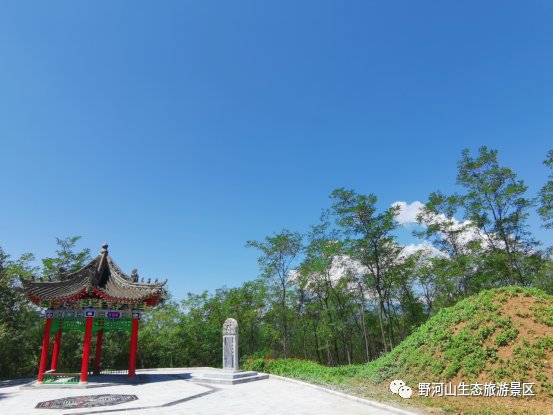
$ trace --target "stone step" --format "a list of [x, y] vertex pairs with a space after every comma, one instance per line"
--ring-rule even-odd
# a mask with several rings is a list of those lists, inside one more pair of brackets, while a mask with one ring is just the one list
[[196, 383], [198, 383], [230, 384], [231, 385], [267, 379], [270, 376], [266, 374], [260, 374], [256, 372], [248, 371], [250, 372], [234, 372], [230, 373], [212, 372], [208, 372], [196, 375], [195, 375], [189, 380]]
[[213, 378], [229, 379], [233, 379], [245, 377], [253, 376], [257, 375], [257, 372], [253, 371], [236, 372], [228, 371], [230, 372], [220, 371], [222, 372], [216, 371], [218, 372], [212, 371], [214, 372], [206, 372], [202, 373], [202, 376]]

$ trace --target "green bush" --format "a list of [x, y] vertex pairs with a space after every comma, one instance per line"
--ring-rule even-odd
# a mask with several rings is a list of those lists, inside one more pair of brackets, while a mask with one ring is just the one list
[[513, 341], [518, 337], [519, 331], [517, 328], [513, 327], [510, 328], [500, 333], [496, 336], [496, 344], [499, 346], [505, 346], [512, 342]]

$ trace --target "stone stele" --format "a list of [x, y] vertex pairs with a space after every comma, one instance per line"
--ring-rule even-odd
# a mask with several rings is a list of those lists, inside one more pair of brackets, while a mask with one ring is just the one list
[[238, 339], [238, 324], [236, 320], [232, 318], [228, 318], [224, 323], [222, 332], [223, 336], [223, 369], [214, 369], [212, 368], [205, 372], [194, 374], [191, 378], [191, 382], [204, 383], [231, 384], [232, 385], [266, 379], [268, 378], [268, 374], [260, 374], [254, 371], [246, 371], [244, 372], [239, 370]]
[[239, 370], [238, 345], [238, 324], [236, 320], [232, 318], [228, 318], [223, 325], [223, 369], [236, 371]]

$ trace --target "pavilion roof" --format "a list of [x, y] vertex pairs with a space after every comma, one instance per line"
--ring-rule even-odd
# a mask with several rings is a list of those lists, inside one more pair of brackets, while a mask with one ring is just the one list
[[61, 272], [58, 280], [52, 281], [38, 281], [22, 280], [22, 287], [28, 297], [35, 303], [46, 302], [57, 302], [74, 301], [79, 299], [94, 298], [100, 299], [110, 302], [135, 303], [143, 302], [150, 306], [155, 305], [163, 291], [163, 288], [167, 281], [150, 283], [137, 282], [138, 277], [133, 269], [133, 275], [129, 277], [119, 268], [108, 254], [108, 245], [104, 244], [100, 253], [86, 265], [74, 272], [68, 273]]

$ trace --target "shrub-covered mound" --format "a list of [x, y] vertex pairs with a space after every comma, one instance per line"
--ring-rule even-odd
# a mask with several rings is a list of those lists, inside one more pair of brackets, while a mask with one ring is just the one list
[[409, 385], [416, 387], [419, 382], [437, 382], [457, 384], [462, 381], [468, 383], [530, 382], [535, 384], [536, 400], [549, 401], [553, 396], [553, 296], [536, 289], [512, 287], [485, 291], [440, 311], [388, 354], [366, 365], [356, 365], [328, 368], [312, 362], [293, 360], [244, 359], [244, 368], [293, 377], [316, 383], [348, 387], [359, 390], [359, 384], [383, 385], [393, 379], [402, 379]]
[[489, 290], [464, 300], [452, 307], [444, 309], [417, 330], [390, 353], [366, 366], [366, 373], [372, 380], [381, 381], [402, 376], [405, 381], [413, 384], [422, 379], [441, 382], [453, 380], [476, 381], [519, 381], [536, 382], [542, 392], [552, 394], [553, 371], [550, 363], [553, 356], [553, 297], [539, 290], [510, 287], [501, 289]]

